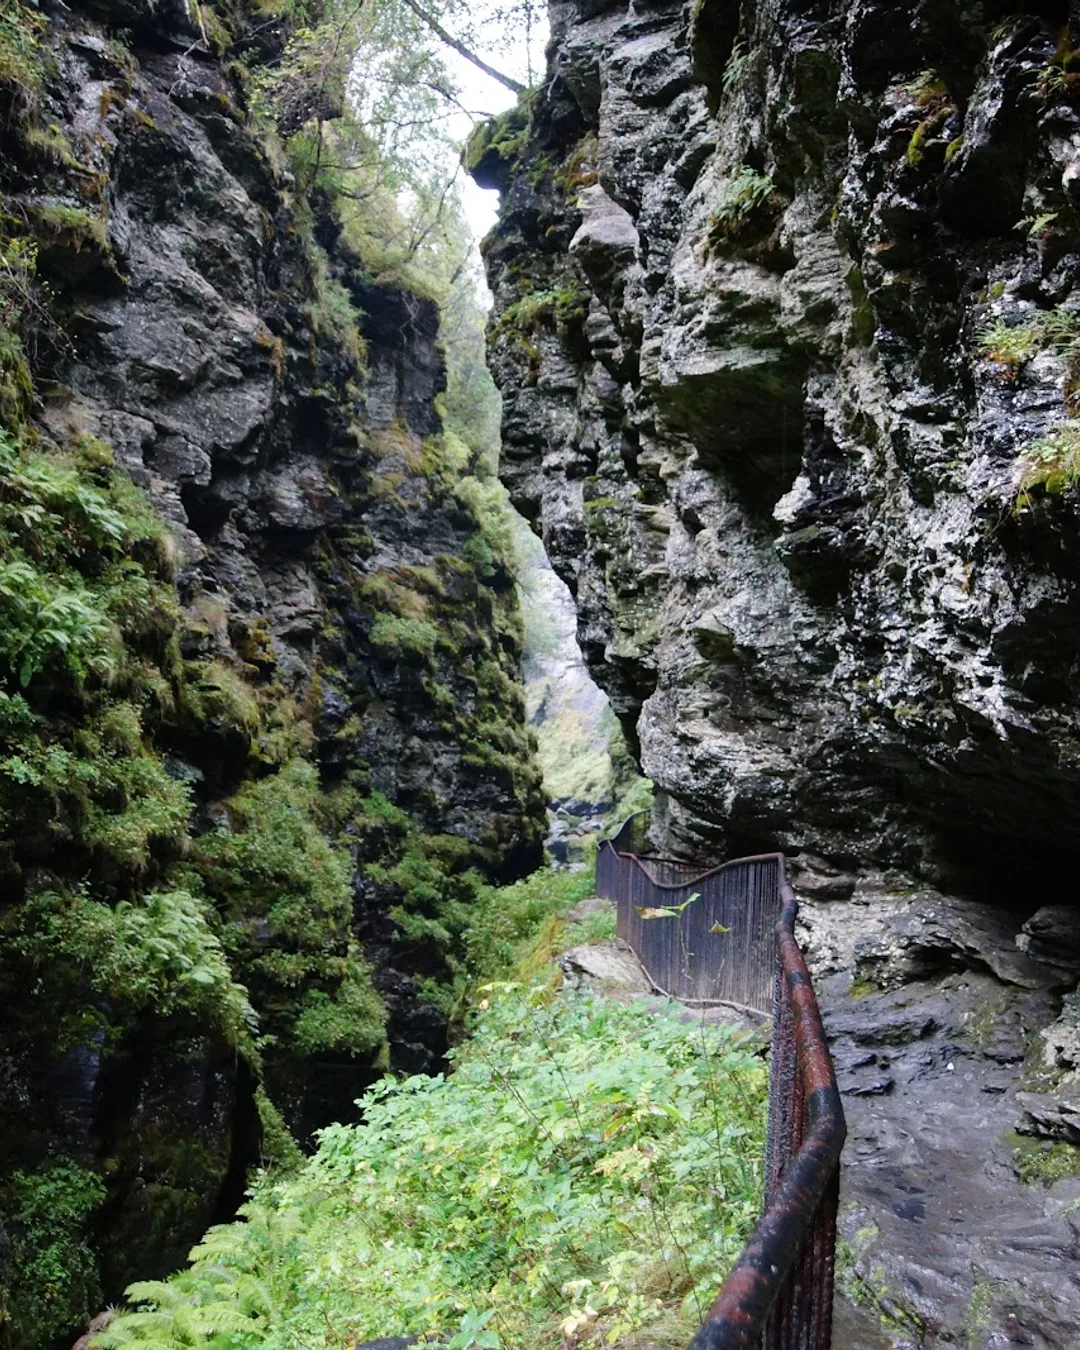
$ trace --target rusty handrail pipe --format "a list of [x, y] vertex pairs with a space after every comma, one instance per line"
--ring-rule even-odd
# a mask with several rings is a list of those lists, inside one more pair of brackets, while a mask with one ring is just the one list
[[[746, 994], [745, 1005], [763, 1010], [761, 966], [765, 956], [774, 970], [772, 998], [773, 1036], [770, 1071], [765, 1210], [692, 1344], [692, 1350], [829, 1350], [840, 1156], [846, 1132], [843, 1109], [811, 979], [794, 931], [799, 904], [787, 881], [783, 854], [765, 854], [736, 860], [702, 871], [660, 857], [645, 858], [625, 846], [635, 840], [636, 817], [629, 819], [598, 854], [597, 891], [618, 903], [619, 933], [632, 945], [655, 987], [660, 987], [649, 959], [663, 963], [670, 983], [682, 985], [676, 996], [689, 999], [704, 979], [708, 992], [722, 995], [733, 989]], [[690, 907], [696, 926], [679, 928], [681, 963], [669, 933], [633, 917], [639, 899], [669, 905], [680, 891], [687, 899], [697, 890], [702, 904]], [[729, 965], [725, 946], [731, 937], [750, 973]], [[725, 916], [723, 944], [709, 938], [714, 912]], [[646, 862], [677, 875], [671, 883], [660, 880]], [[776, 923], [763, 927], [761, 909], [771, 904]], [[703, 953], [688, 952], [687, 931], [695, 944], [703, 943]], [[690, 958], [700, 958], [701, 969], [690, 976]], [[722, 997], [701, 1001], [739, 1002]]]
[[[765, 1325], [784, 1284], [792, 1272], [811, 1223], [837, 1173], [846, 1133], [846, 1122], [819, 1009], [806, 963], [793, 933], [799, 904], [785, 879], [783, 911], [777, 926], [781, 971], [795, 1019], [795, 1033], [802, 1046], [803, 1092], [809, 1126], [793, 1160], [775, 1181], [764, 1212], [693, 1342], [690, 1350], [750, 1350], [760, 1344]], [[812, 1330], [811, 1350], [828, 1350], [831, 1339], [831, 1306]], [[832, 1252], [828, 1253], [831, 1283]], [[828, 1236], [835, 1242], [835, 1228]]]

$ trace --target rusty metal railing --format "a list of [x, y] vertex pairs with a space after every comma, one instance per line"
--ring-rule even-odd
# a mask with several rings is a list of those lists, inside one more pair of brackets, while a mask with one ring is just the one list
[[[737, 860], [707, 870], [647, 853], [644, 817], [633, 817], [597, 853], [597, 893], [616, 902], [619, 934], [634, 948], [655, 988], [690, 1002], [734, 1004], [773, 1015], [764, 1211], [690, 1350], [830, 1350], [840, 1154], [846, 1133], [843, 1109], [811, 979], [794, 934], [798, 903], [787, 881], [783, 854], [771, 854]], [[640, 913], [652, 909], [675, 911], [675, 916], [655, 921]]]

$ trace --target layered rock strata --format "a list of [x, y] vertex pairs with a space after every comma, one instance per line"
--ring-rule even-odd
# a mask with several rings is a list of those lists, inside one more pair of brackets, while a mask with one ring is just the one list
[[1037, 337], [1019, 360], [980, 341], [992, 327], [1076, 324], [1075, 126], [1065, 6], [1031, 6], [1025, 15], [993, 6], [747, 5], [554, 6], [550, 77], [529, 118], [514, 113], [472, 146], [479, 180], [507, 189], [486, 257], [493, 291], [492, 367], [506, 399], [504, 479], [577, 596], [583, 649], [668, 802], [670, 841], [692, 847], [769, 844], [922, 867], [999, 867], [1041, 852], [1071, 855], [1077, 819], [1075, 650], [1077, 605], [1070, 501], [1030, 493], [1018, 512], [1018, 455], [1072, 415], [1069, 345]]

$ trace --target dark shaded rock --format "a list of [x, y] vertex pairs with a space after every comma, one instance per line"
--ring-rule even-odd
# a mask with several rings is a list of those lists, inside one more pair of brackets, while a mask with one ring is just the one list
[[1022, 1115], [1016, 1129], [1021, 1133], [1037, 1135], [1044, 1138], [1065, 1140], [1070, 1143], [1080, 1145], [1080, 1084], [1072, 1094], [1059, 1093], [1034, 1093], [1022, 1092], [1017, 1094], [1016, 1101], [1022, 1109]]
[[1080, 909], [1070, 905], [1053, 905], [1042, 907], [1024, 923], [1016, 941], [1021, 950], [1046, 963], [1063, 966], [1074, 971], [1080, 968]]

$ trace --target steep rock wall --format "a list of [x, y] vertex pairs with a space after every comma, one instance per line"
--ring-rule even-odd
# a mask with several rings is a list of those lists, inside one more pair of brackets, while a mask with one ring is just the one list
[[[0, 915], [5, 1013], [1, 1037], [0, 1303], [17, 1345], [45, 1344], [117, 1295], [128, 1280], [173, 1269], [207, 1225], [236, 1207], [251, 1163], [282, 1153], [281, 1115], [301, 1141], [317, 1126], [351, 1115], [355, 1097], [388, 1064], [422, 1071], [442, 1055], [456, 931], [478, 875], [511, 880], [539, 864], [546, 820], [520, 682], [522, 635], [514, 588], [444, 452], [436, 400], [446, 383], [435, 302], [391, 283], [375, 284], [343, 240], [331, 201], [301, 195], [287, 161], [250, 118], [232, 59], [274, 57], [288, 31], [273, 13], [134, 3], [117, 7], [4, 7], [0, 24], [0, 118], [4, 123], [0, 373], [4, 552], [25, 570], [2, 577], [5, 632], [24, 611], [45, 654], [38, 666], [4, 648], [0, 684]], [[17, 581], [35, 570], [107, 601], [110, 643], [77, 667], [41, 617], [47, 595], [20, 611]], [[146, 929], [146, 895], [165, 894]], [[129, 513], [104, 518], [106, 498]]]
[[493, 368], [507, 400], [505, 479], [578, 597], [583, 648], [667, 799], [669, 839], [688, 847], [767, 844], [929, 868], [1009, 863], [1035, 850], [1074, 856], [1077, 799], [1075, 654], [1077, 605], [1071, 502], [1038, 496], [1017, 514], [1017, 453], [1070, 416], [1070, 356], [1049, 340], [1016, 363], [992, 359], [978, 343], [987, 327], [1074, 313], [1076, 128], [1065, 5], [1000, 6], [744, 5], [553, 6], [555, 45], [549, 82], [528, 123], [514, 114], [472, 146], [478, 177], [509, 188], [486, 258], [494, 291]]

